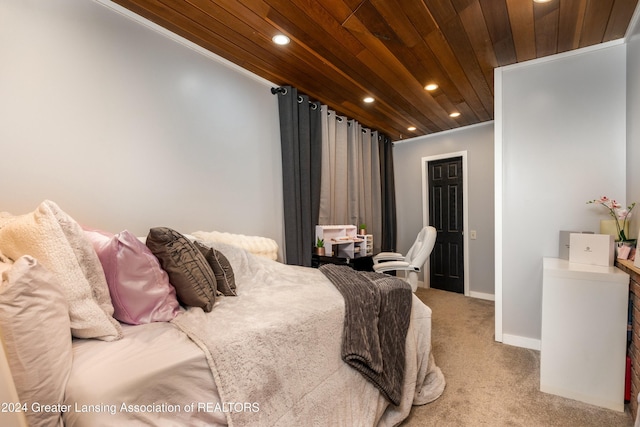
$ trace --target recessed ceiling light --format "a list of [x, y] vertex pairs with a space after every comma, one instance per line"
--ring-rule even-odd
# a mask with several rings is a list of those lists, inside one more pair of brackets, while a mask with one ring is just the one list
[[415, 126], [411, 126], [407, 128], [409, 132], [410, 131], [415, 131], [416, 129], [416, 127]]
[[370, 103], [374, 102], [374, 98], [372, 97], [366, 97], [362, 100], [366, 103]]
[[276, 34], [272, 39], [273, 42], [279, 45], [286, 45], [290, 43], [290, 38], [285, 35], [281, 34]]
[[449, 114], [450, 117], [455, 118], [460, 116], [462, 114], [458, 112], [453, 112]]
[[534, 0], [535, 3], [546, 3], [551, 1], [553, 0]]
[[426, 89], [424, 90], [431, 91], [436, 90], [438, 87], [438, 85], [434, 83], [430, 83], [424, 87]]

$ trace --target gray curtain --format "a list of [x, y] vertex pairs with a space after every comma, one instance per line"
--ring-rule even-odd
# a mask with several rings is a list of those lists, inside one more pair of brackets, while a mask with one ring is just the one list
[[397, 228], [395, 190], [393, 155], [393, 143], [385, 134], [378, 134], [378, 146], [380, 155], [382, 206], [382, 228], [381, 251], [396, 251]]
[[320, 185], [322, 146], [320, 120], [321, 105], [316, 102], [311, 102], [307, 96], [299, 94], [297, 89], [287, 86], [271, 89], [278, 97], [280, 124], [283, 180], [283, 190], [285, 245], [284, 251], [286, 264], [311, 266], [312, 254], [315, 236], [315, 226], [318, 222], [320, 199]]
[[378, 252], [382, 249], [383, 233], [382, 188], [382, 178], [381, 174], [384, 169], [381, 163], [378, 132], [365, 128], [358, 122], [336, 114], [323, 104], [321, 117], [322, 123], [323, 158], [319, 224], [328, 225], [355, 225], [366, 224], [367, 233], [373, 235], [373, 252]]
[[347, 203], [348, 197], [349, 155], [348, 157], [347, 141], [349, 126], [346, 117], [339, 116], [333, 111], [329, 110], [325, 104], [321, 106], [322, 139], [322, 164], [319, 224], [326, 225], [343, 225], [350, 224], [348, 207]]

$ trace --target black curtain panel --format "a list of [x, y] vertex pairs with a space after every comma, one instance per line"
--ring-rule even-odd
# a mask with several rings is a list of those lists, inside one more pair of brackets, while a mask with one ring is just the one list
[[393, 160], [393, 144], [389, 137], [383, 134], [379, 136], [379, 150], [380, 154], [382, 206], [382, 234], [381, 251], [396, 251], [397, 228], [396, 211], [395, 188]]
[[285, 247], [284, 251], [287, 264], [306, 266], [311, 266], [315, 234], [315, 227], [318, 221], [320, 198], [321, 150], [320, 103], [311, 102], [306, 95], [298, 94], [297, 89], [287, 86], [271, 89], [278, 97], [280, 123], [283, 181]]

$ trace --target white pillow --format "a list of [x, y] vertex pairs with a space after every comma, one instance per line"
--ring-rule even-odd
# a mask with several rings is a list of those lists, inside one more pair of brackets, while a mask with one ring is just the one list
[[235, 234], [224, 232], [213, 231], [209, 232], [203, 231], [196, 231], [190, 234], [194, 238], [206, 242], [215, 242], [229, 244], [244, 249], [253, 254], [273, 260], [277, 260], [279, 247], [275, 240], [266, 237], [258, 236], [251, 236], [240, 234]]
[[82, 228], [53, 202], [45, 200], [36, 210], [28, 214], [17, 216], [11, 221], [0, 228], [0, 250], [7, 256], [15, 260], [24, 255], [31, 255], [50, 271], [62, 287], [69, 306], [69, 315], [71, 322], [71, 331], [74, 336], [80, 338], [94, 338], [110, 341], [121, 338], [122, 334], [121, 325], [113, 317], [114, 310], [110, 298], [107, 283], [99, 260], [91, 244], [84, 235]]
[[30, 410], [33, 403], [54, 405], [63, 403], [66, 386], [72, 363], [72, 341], [67, 303], [60, 287], [53, 275], [33, 258], [28, 255], [18, 259], [13, 265], [0, 265], [0, 270], [4, 270], [0, 287], [0, 329], [9, 365], [20, 402], [27, 405], [26, 416], [30, 427], [58, 425], [61, 413], [44, 411], [38, 412]]

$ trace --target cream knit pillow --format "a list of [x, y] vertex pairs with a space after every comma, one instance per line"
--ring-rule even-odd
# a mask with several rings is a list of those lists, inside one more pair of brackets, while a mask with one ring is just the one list
[[119, 322], [112, 317], [114, 309], [110, 299], [107, 283], [99, 260], [91, 244], [86, 238], [80, 226], [53, 202], [46, 200], [35, 211], [15, 218], [0, 228], [0, 251], [10, 258], [15, 260], [24, 255], [30, 255], [49, 270], [62, 288], [69, 307], [72, 335], [79, 338], [94, 338], [109, 341], [121, 338], [122, 332]]

